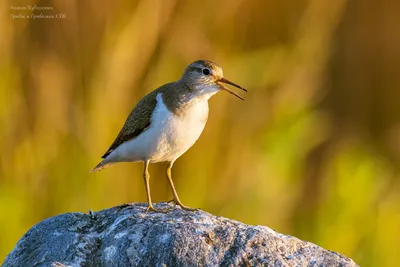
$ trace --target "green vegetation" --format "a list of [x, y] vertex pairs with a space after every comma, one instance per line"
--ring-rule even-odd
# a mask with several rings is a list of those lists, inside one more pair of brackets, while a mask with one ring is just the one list
[[[0, 263], [24, 232], [34, 224], [50, 216], [71, 211], [98, 210], [128, 202], [142, 202], [146, 200], [142, 176], [142, 164], [119, 164], [95, 174], [89, 173], [113, 140], [132, 108], [141, 97], [162, 84], [179, 78], [186, 65], [197, 59], [213, 60], [222, 66], [226, 77], [248, 89], [244, 102], [222, 92], [210, 100], [210, 117], [204, 133], [195, 145], [174, 164], [174, 177], [179, 196], [185, 204], [250, 224], [267, 225], [283, 233], [290, 234], [351, 257], [362, 266], [396, 266], [400, 232], [400, 117], [399, 36], [396, 4], [389, 1], [273, 1], [159, 1], [153, 0], [131, 1], [41, 1], [27, 0], [17, 5], [52, 6], [51, 10], [18, 10], [9, 6], [16, 1], [0, 2], [0, 175]], [[165, 165], [150, 166], [153, 202], [172, 199], [164, 173]], [[24, 19], [9, 15], [32, 14], [67, 14], [58, 18]]]

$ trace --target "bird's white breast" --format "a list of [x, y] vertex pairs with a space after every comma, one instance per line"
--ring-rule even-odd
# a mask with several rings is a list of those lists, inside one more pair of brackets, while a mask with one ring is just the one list
[[113, 153], [116, 161], [134, 161], [149, 160], [152, 162], [173, 161], [184, 153], [196, 142], [203, 130], [207, 120], [208, 114], [208, 98], [198, 98], [189, 103], [183, 112], [179, 116], [170, 111], [164, 103], [161, 93], [157, 94], [157, 104], [151, 118], [151, 123], [148, 129], [135, 138], [120, 145]]

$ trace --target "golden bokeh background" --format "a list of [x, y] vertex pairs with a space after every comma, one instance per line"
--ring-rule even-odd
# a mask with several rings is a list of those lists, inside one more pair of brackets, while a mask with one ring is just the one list
[[[89, 173], [116, 136], [125, 119], [139, 99], [160, 85], [180, 78], [186, 65], [198, 59], [212, 60], [222, 66], [226, 77], [248, 89], [244, 102], [222, 92], [211, 99], [209, 121], [203, 134], [196, 144], [176, 162], [173, 173], [178, 193], [185, 204], [250, 224], [265, 225], [285, 234], [290, 234], [351, 257], [362, 266], [396, 266], [400, 249], [400, 72], [400, 1], [337, 0], [333, 1], [223, 0], [219, 1], [149, 0], [134, 1], [128, 0], [58, 0], [36, 1], [11, 0], [0, 3], [0, 263], [12, 249], [20, 237], [34, 224], [48, 217], [67, 212], [98, 210], [129, 202], [145, 202], [145, 193], [142, 178], [142, 164], [117, 164], [99, 173]], [[163, 172], [166, 165], [158, 164], [150, 167], [153, 201], [164, 201], [172, 198]], [[11, 14], [27, 16], [45, 14], [64, 14], [66, 18], [12, 18]], [[49, 6], [52, 10], [16, 10], [10, 7], [26, 5]]]

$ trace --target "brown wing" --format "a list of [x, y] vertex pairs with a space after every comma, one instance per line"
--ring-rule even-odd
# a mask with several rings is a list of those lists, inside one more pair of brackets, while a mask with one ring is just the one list
[[156, 97], [160, 89], [158, 89], [146, 95], [143, 99], [141, 99], [132, 111], [126, 121], [123, 127], [115, 140], [107, 151], [101, 158], [105, 158], [114, 150], [120, 145], [126, 141], [130, 140], [136, 137], [146, 130], [150, 125], [152, 112], [156, 106], [157, 102]]

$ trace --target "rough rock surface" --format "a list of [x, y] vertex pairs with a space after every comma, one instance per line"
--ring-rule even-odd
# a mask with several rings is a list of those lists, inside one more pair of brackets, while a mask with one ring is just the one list
[[[177, 208], [167, 214], [159, 213], [146, 213], [145, 203], [120, 206], [90, 214], [78, 213], [69, 213], [49, 218], [32, 227], [19, 241], [14, 249], [7, 257], [3, 266], [116, 266], [357, 266], [352, 260], [334, 252], [326, 250], [314, 244], [300, 240], [294, 237], [281, 234], [263, 226], [251, 226], [235, 221], [212, 215], [203, 211], [188, 212]], [[166, 208], [168, 204], [162, 203], [157, 205], [158, 208]]]

